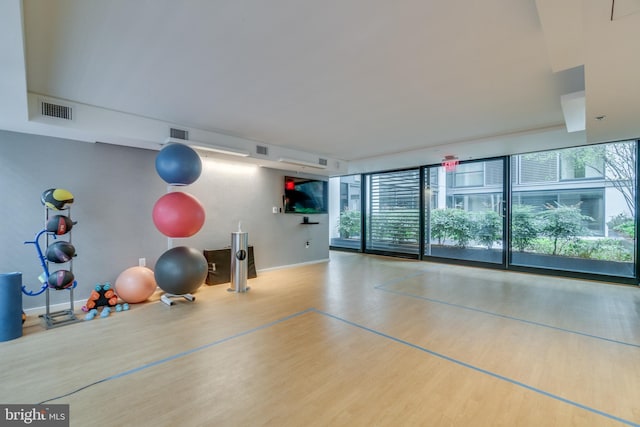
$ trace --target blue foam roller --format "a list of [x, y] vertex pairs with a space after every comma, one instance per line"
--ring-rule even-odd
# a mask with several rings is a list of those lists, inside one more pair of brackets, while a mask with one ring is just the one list
[[22, 336], [22, 294], [21, 290], [22, 284], [22, 274], [17, 272], [4, 274], [0, 273], [0, 341], [6, 341], [18, 338]]

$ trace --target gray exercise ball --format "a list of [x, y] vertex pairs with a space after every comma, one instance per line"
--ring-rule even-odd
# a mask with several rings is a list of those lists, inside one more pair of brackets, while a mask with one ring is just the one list
[[204, 282], [206, 278], [208, 267], [206, 259], [202, 253], [196, 249], [183, 246], [170, 249], [163, 253], [157, 261], [154, 270], [154, 274], [157, 285], [164, 291], [171, 294], [182, 295], [191, 293], [198, 289]]

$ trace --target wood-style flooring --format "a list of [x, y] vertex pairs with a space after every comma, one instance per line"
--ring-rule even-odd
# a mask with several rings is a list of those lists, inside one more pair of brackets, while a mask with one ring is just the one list
[[161, 303], [156, 294], [149, 303], [132, 305], [131, 310], [48, 330], [36, 319], [29, 319], [22, 338], [0, 343], [0, 403], [69, 403], [71, 426], [543, 426], [640, 426], [640, 289], [635, 287], [347, 253], [331, 252], [331, 262], [263, 272], [249, 281], [250, 291], [243, 294], [226, 292], [228, 285], [204, 286], [196, 292], [196, 302], [178, 301], [171, 307]]

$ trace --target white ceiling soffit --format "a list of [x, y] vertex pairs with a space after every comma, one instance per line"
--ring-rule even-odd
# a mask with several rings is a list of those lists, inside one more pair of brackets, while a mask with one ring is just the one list
[[[640, 137], [640, 85], [637, 71], [640, 67], [640, 38], [637, 33], [640, 23], [640, 0], [535, 0], [544, 33], [552, 69], [556, 72], [584, 64], [584, 103], [586, 136], [589, 143], [630, 139]], [[582, 107], [580, 97], [567, 92], [561, 99], [567, 129], [580, 129], [580, 111]]]
[[[619, 19], [611, 20], [611, 3], [600, 0], [584, 0], [585, 36], [585, 79], [586, 101], [586, 129], [588, 142], [602, 142], [638, 138], [640, 134], [640, 82], [638, 71], [640, 67], [640, 37], [637, 32], [640, 27], [640, 14], [636, 13], [629, 14]], [[616, 0], [614, 11], [622, 4], [621, 0]], [[630, 11], [631, 6], [623, 10]]]
[[584, 65], [584, 35], [582, 9], [582, 0], [535, 0], [546, 43], [552, 71], [556, 72]]
[[585, 103], [585, 90], [564, 95], [561, 98], [561, 103], [566, 126], [568, 132], [576, 132], [585, 130], [585, 114], [586, 110]]
[[389, 170], [389, 164], [393, 164], [396, 169], [414, 167], [418, 164], [431, 165], [437, 165], [454, 149], [457, 157], [461, 160], [482, 159], [507, 155], [519, 154], [525, 152], [550, 150], [559, 148], [557, 143], [560, 139], [563, 143], [562, 147], [566, 147], [583, 145], [585, 140], [585, 132], [579, 132], [567, 133], [564, 124], [543, 129], [479, 138], [472, 141], [459, 142], [454, 145], [445, 144], [435, 147], [431, 147], [410, 152], [405, 152], [359, 161], [353, 161], [349, 163], [349, 172], [353, 174]]

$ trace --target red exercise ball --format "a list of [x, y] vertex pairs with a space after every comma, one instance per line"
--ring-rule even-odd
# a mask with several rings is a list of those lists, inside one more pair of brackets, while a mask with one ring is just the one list
[[155, 291], [157, 287], [154, 272], [150, 269], [146, 267], [136, 266], [124, 270], [117, 278], [115, 282], [115, 291], [119, 298], [128, 303], [139, 303], [148, 299]]
[[170, 192], [161, 197], [154, 206], [152, 215], [154, 224], [160, 232], [169, 237], [176, 238], [180, 238], [189, 237], [197, 233], [203, 226], [205, 219], [205, 213], [204, 208], [197, 198], [187, 193], [181, 192]]

